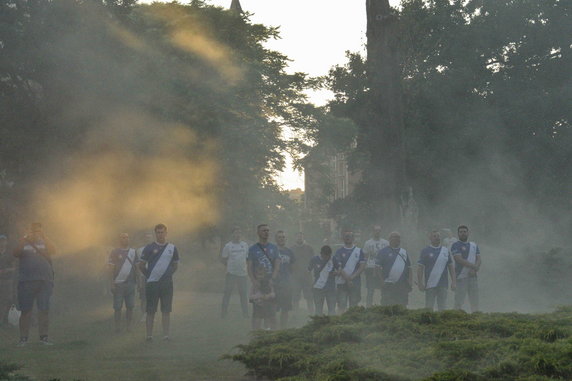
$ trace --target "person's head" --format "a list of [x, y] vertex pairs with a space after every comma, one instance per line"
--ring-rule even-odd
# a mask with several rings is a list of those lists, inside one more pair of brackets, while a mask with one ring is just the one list
[[330, 246], [326, 245], [325, 245], [321, 247], [320, 252], [320, 257], [324, 260], [328, 260], [330, 259], [332, 254], [332, 250]]
[[466, 242], [468, 239], [469, 234], [469, 230], [467, 226], [465, 225], [460, 225], [457, 230], [458, 234], [458, 237], [460, 241]]
[[121, 248], [125, 248], [129, 247], [129, 237], [128, 233], [120, 233], [119, 236], [119, 244]]
[[401, 243], [401, 237], [399, 232], [393, 231], [395, 232], [391, 232], [388, 238], [389, 243], [392, 248], [399, 248]]
[[265, 242], [268, 241], [269, 235], [270, 230], [267, 224], [261, 224], [257, 226], [257, 233], [260, 240]]
[[379, 240], [381, 237], [382, 233], [382, 229], [380, 225], [374, 225], [373, 228], [373, 235], [374, 239]]
[[30, 239], [35, 240], [43, 238], [43, 229], [42, 224], [38, 222], [35, 222], [31, 224], [30, 229]]
[[353, 231], [349, 229], [344, 229], [346, 230], [342, 231], [342, 239], [343, 241], [345, 246], [348, 247], [352, 246], [354, 241], [354, 235]]
[[299, 231], [296, 235], [296, 242], [299, 246], [300, 245], [304, 244], [305, 240], [305, 238], [304, 233], [300, 232]]
[[7, 236], [2, 234], [1, 236], [0, 234], [0, 252], [4, 252], [6, 250], [8, 242], [7, 237]]
[[286, 245], [286, 236], [284, 231], [280, 230], [278, 230], [275, 235], [275, 239], [278, 246], [283, 247]]
[[153, 242], [154, 238], [154, 236], [152, 232], [146, 232], [144, 235], [145, 244], [149, 244]]
[[154, 231], [156, 242], [161, 244], [166, 242], [167, 233], [167, 229], [166, 225], [162, 224], [158, 224], [154, 227]]
[[241, 230], [239, 227], [235, 226], [232, 230], [231, 233], [232, 239], [235, 243], [236, 242], [240, 241], [241, 235]]
[[429, 233], [429, 239], [433, 247], [437, 247], [439, 246], [441, 242], [441, 238], [440, 233], [438, 230], [434, 230]]

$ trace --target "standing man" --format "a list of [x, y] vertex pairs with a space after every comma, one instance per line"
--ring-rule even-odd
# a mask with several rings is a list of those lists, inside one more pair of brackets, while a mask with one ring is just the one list
[[467, 226], [463, 225], [458, 227], [458, 235], [459, 241], [453, 243], [451, 250], [455, 262], [457, 283], [457, 288], [455, 294], [455, 309], [461, 309], [468, 293], [471, 312], [476, 312], [479, 308], [479, 300], [477, 274], [481, 265], [481, 258], [479, 248], [475, 242], [468, 242], [469, 230]]
[[308, 270], [312, 272], [314, 276], [313, 293], [316, 315], [322, 315], [324, 302], [326, 302], [329, 316], [333, 316], [335, 313], [336, 299], [336, 292], [335, 277], [338, 271], [339, 265], [333, 260], [331, 247], [326, 245], [321, 248], [319, 256], [315, 256], [309, 261]]
[[248, 318], [247, 283], [247, 276], [246, 261], [248, 253], [248, 244], [241, 240], [241, 229], [235, 226], [232, 231], [232, 240], [225, 245], [221, 254], [221, 260], [226, 267], [225, 285], [221, 309], [221, 317], [224, 319], [227, 315], [228, 307], [231, 294], [234, 287], [236, 286], [240, 299], [243, 317]]
[[310, 275], [306, 268], [303, 265], [309, 263], [314, 256], [314, 252], [311, 246], [306, 243], [305, 240], [304, 233], [298, 232], [296, 238], [296, 243], [290, 248], [297, 260], [292, 266], [292, 287], [293, 305], [294, 309], [298, 308], [301, 297], [305, 298], [308, 311], [312, 316], [314, 313], [314, 308], [312, 288], [313, 283]]
[[51, 257], [55, 254], [55, 247], [48, 238], [44, 235], [41, 223], [32, 223], [30, 232], [22, 238], [13, 253], [19, 260], [19, 267], [18, 298], [21, 314], [19, 322], [20, 336], [19, 346], [25, 346], [28, 340], [33, 305], [36, 301], [38, 313], [38, 321], [40, 342], [45, 345], [53, 345], [48, 339], [50, 298], [52, 294], [54, 278], [54, 274]]
[[[268, 242], [270, 230], [267, 224], [261, 224], [257, 226], [257, 234], [259, 238], [258, 242], [250, 247], [247, 259], [247, 272], [252, 284], [253, 289], [261, 289], [261, 280], [268, 280], [270, 288], [274, 289], [274, 285], [278, 279], [280, 268], [280, 259], [277, 246]], [[270, 329], [275, 329], [275, 319], [268, 319], [271, 323]], [[265, 276], [261, 277], [262, 270], [256, 270], [263, 267]], [[253, 315], [253, 321], [258, 318]]]
[[177, 249], [172, 243], [168, 243], [166, 239], [167, 235], [167, 227], [163, 224], [159, 224], [154, 227], [155, 241], [144, 248], [140, 261], [139, 266], [146, 278], [146, 300], [147, 304], [146, 333], [146, 341], [152, 341], [153, 328], [155, 315], [160, 300], [161, 304], [163, 340], [169, 340], [170, 328], [170, 314], [172, 311], [173, 287], [173, 275], [177, 269], [179, 260], [179, 254]]
[[429, 235], [430, 245], [422, 250], [418, 262], [418, 267], [417, 274], [419, 291], [425, 292], [425, 308], [433, 310], [436, 300], [438, 312], [446, 309], [447, 301], [448, 278], [447, 270], [451, 278], [451, 289], [454, 291], [456, 287], [456, 278], [452, 259], [447, 247], [441, 245], [440, 233], [434, 229]]
[[280, 268], [278, 280], [276, 287], [276, 302], [277, 308], [280, 312], [280, 328], [285, 329], [288, 322], [288, 314], [292, 307], [291, 277], [292, 275], [292, 265], [297, 261], [293, 253], [290, 249], [286, 247], [286, 237], [284, 231], [280, 230], [276, 232], [275, 238], [278, 248], [278, 252], [280, 260]]
[[376, 258], [379, 251], [385, 247], [389, 246], [389, 242], [381, 237], [382, 230], [380, 225], [373, 225], [373, 237], [364, 243], [364, 253], [366, 257], [366, 264], [365, 273], [367, 294], [366, 299], [366, 307], [372, 306], [373, 302], [374, 293], [376, 289], [381, 290], [381, 280], [379, 276], [379, 273], [376, 269]]
[[394, 305], [401, 305], [406, 307], [408, 303], [408, 295], [412, 289], [412, 280], [411, 263], [409, 258], [405, 249], [401, 248], [401, 241], [399, 232], [392, 232], [389, 236], [389, 245], [381, 250], [377, 257], [377, 264], [382, 283], [381, 305], [385, 306]]
[[13, 290], [15, 267], [14, 258], [8, 251], [8, 241], [6, 235], [0, 235], [0, 324], [8, 323], [7, 317], [9, 309], [13, 303]]
[[107, 264], [109, 269], [111, 281], [111, 292], [113, 296], [113, 302], [115, 329], [116, 334], [121, 331], [121, 318], [123, 303], [125, 303], [126, 311], [126, 330], [130, 332], [133, 316], [133, 311], [135, 303], [135, 297], [137, 278], [137, 269], [135, 264], [138, 260], [135, 249], [129, 247], [129, 236], [126, 232], [119, 235], [119, 247], [111, 250]]
[[340, 264], [340, 274], [336, 277], [338, 310], [342, 313], [348, 308], [348, 300], [350, 307], [357, 306], [361, 299], [361, 279], [360, 274], [364, 271], [366, 264], [365, 256], [361, 248], [354, 245], [354, 235], [352, 230], [346, 230], [341, 234], [345, 245], [336, 251], [334, 260]]

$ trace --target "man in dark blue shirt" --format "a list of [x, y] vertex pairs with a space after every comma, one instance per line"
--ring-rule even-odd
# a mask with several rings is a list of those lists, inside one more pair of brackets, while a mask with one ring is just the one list
[[337, 300], [339, 312], [342, 313], [348, 308], [348, 301], [350, 307], [357, 306], [361, 299], [361, 274], [364, 270], [366, 265], [366, 259], [362, 249], [354, 245], [354, 233], [350, 230], [346, 230], [342, 234], [344, 246], [336, 251], [334, 256], [336, 261], [340, 264], [339, 274], [336, 279], [337, 289]]
[[139, 265], [142, 272], [146, 278], [146, 296], [147, 302], [146, 333], [147, 331], [146, 341], [152, 341], [152, 337], [155, 314], [160, 300], [161, 303], [163, 340], [169, 340], [170, 328], [170, 314], [172, 310], [173, 288], [173, 280], [172, 276], [177, 269], [179, 260], [179, 254], [176, 247], [172, 243], [168, 243], [166, 239], [167, 235], [167, 227], [163, 224], [157, 224], [154, 229], [156, 241], [148, 245], [144, 248], [141, 256]]
[[308, 271], [312, 272], [314, 277], [313, 292], [314, 302], [316, 315], [322, 315], [324, 302], [326, 302], [328, 310], [328, 315], [335, 315], [336, 299], [336, 292], [335, 277], [338, 273], [340, 265], [335, 258], [332, 258], [332, 248], [326, 245], [321, 248], [319, 256], [312, 257], [308, 266]]
[[477, 275], [481, 265], [481, 254], [477, 244], [468, 240], [469, 234], [468, 226], [462, 225], [458, 227], [458, 236], [459, 240], [452, 245], [451, 250], [456, 266], [457, 288], [455, 294], [455, 309], [461, 309], [468, 294], [471, 312], [476, 312], [479, 308], [479, 299]]
[[438, 311], [442, 311], [446, 308], [447, 300], [448, 278], [447, 271], [451, 278], [451, 289], [455, 291], [456, 285], [456, 278], [454, 272], [453, 262], [447, 247], [441, 245], [441, 240], [440, 233], [434, 229], [429, 235], [431, 244], [422, 250], [418, 262], [418, 269], [417, 273], [419, 290], [425, 292], [426, 308], [433, 309], [436, 301]]
[[382, 282], [381, 305], [385, 306], [394, 305], [408, 306], [408, 295], [412, 289], [412, 280], [411, 263], [406, 251], [401, 246], [400, 234], [397, 232], [392, 232], [389, 237], [389, 245], [380, 251], [376, 259], [376, 264], [381, 277]]

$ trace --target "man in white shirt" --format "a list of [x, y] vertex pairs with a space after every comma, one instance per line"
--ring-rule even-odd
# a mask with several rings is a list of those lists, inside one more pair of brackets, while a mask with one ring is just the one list
[[241, 303], [243, 317], [248, 317], [247, 283], [247, 274], [246, 261], [249, 248], [247, 243], [240, 240], [241, 236], [241, 229], [235, 226], [232, 231], [232, 240], [225, 245], [221, 254], [221, 260], [226, 266], [227, 270], [225, 278], [225, 285], [221, 309], [221, 317], [224, 319], [227, 315], [229, 302], [232, 291], [235, 286], [238, 290]]
[[376, 269], [376, 258], [379, 251], [385, 247], [389, 246], [389, 242], [381, 237], [382, 233], [381, 225], [373, 225], [373, 237], [365, 242], [363, 250], [366, 257], [366, 264], [365, 271], [367, 295], [366, 298], [366, 307], [372, 306], [375, 289], [381, 290], [381, 280], [378, 272]]

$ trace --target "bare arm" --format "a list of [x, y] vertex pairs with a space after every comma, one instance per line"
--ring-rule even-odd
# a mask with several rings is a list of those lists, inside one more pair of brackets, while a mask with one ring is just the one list
[[274, 269], [272, 275], [272, 280], [276, 280], [278, 278], [279, 270], [280, 272], [281, 261], [280, 256], [273, 261], [273, 267]]
[[250, 279], [252, 284], [256, 284], [256, 280], [254, 277], [253, 264], [251, 260], [247, 259], [247, 272], [249, 279]]
[[449, 274], [451, 278], [451, 290], [455, 290], [456, 288], [456, 276], [453, 263], [449, 263], [448, 268]]
[[365, 270], [366, 264], [367, 263], [364, 262], [360, 263], [358, 269], [349, 278], [352, 280], [356, 277], [358, 276]]

